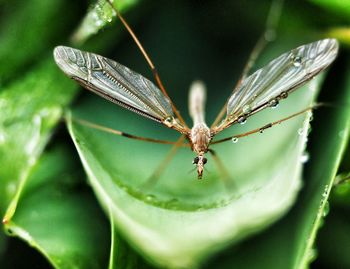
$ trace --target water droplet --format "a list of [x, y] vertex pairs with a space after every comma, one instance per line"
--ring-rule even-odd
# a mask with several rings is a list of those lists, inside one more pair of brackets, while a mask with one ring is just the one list
[[41, 125], [41, 119], [42, 121], [41, 115], [38, 114], [34, 116], [32, 120], [33, 123], [38, 126]]
[[94, 20], [94, 22], [97, 27], [101, 27], [103, 25], [104, 21], [100, 19], [100, 18], [99, 14], [94, 12], [92, 15], [92, 17]]
[[[251, 100], [252, 103], [258, 96], [258, 94], [254, 94]], [[254, 107], [256, 105], [255, 103]]]
[[340, 132], [339, 130], [338, 136], [341, 138], [345, 138], [346, 134], [346, 131], [345, 130], [341, 130]]
[[322, 217], [319, 221], [317, 229], [318, 228], [319, 230], [322, 226], [323, 228], [324, 223], [324, 219]]
[[232, 140], [232, 143], [237, 143], [239, 139], [236, 137], [234, 137], [230, 140]]
[[265, 129], [264, 128], [260, 128], [259, 131], [259, 133], [263, 133]]
[[295, 67], [300, 67], [302, 64], [302, 59], [303, 61], [302, 57], [294, 55], [292, 57], [292, 62]]
[[279, 104], [279, 101], [277, 99], [273, 99], [269, 101], [268, 106], [272, 108], [276, 108]]
[[314, 261], [317, 257], [317, 250], [314, 248], [312, 248], [308, 250], [307, 257], [308, 261], [310, 262]]
[[288, 92], [285, 91], [281, 92], [280, 97], [280, 98], [285, 99], [288, 97]]
[[17, 187], [16, 183], [12, 182], [8, 184], [7, 183], [6, 190], [6, 191], [9, 197], [13, 196], [15, 194]]
[[179, 204], [179, 200], [175, 198], [171, 199], [171, 200], [167, 202], [166, 206], [169, 208], [173, 209], [177, 209]]
[[146, 196], [146, 201], [150, 202], [154, 201], [155, 197], [154, 195], [150, 194]]
[[216, 202], [216, 207], [223, 207], [227, 205], [228, 203], [228, 201], [224, 199], [222, 200], [220, 200]]
[[325, 185], [325, 189], [322, 195], [325, 199], [328, 195], [328, 190], [329, 186], [327, 185]]
[[0, 132], [0, 144], [1, 144], [5, 143], [6, 139], [6, 137], [4, 133]]
[[240, 116], [239, 118], [238, 116], [237, 122], [240, 124], [245, 124], [247, 120], [246, 116]]
[[329, 202], [327, 201], [326, 200], [323, 210], [323, 217], [325, 217], [329, 214], [330, 208]]
[[127, 186], [123, 185], [121, 188], [124, 192], [128, 192], [129, 190]]
[[298, 131], [298, 135], [301, 135], [299, 136], [303, 135], [304, 131], [304, 129], [303, 128], [299, 128]]
[[175, 120], [173, 116], [168, 116], [164, 119], [164, 123], [168, 126], [172, 126], [174, 124], [174, 120]]
[[245, 105], [242, 110], [244, 114], [245, 113], [246, 114], [251, 112], [252, 109], [250, 105]]
[[165, 121], [170, 122], [174, 121], [173, 120], [173, 117], [171, 116], [169, 116], [165, 118]]
[[305, 151], [305, 153], [304, 151], [300, 158], [301, 163], [305, 163], [308, 162], [310, 157], [308, 152]]

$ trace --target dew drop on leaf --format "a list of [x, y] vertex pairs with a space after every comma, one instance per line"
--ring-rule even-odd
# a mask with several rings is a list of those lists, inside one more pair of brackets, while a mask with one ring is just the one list
[[299, 128], [298, 131], [298, 135], [301, 135], [299, 136], [303, 135], [303, 128]]
[[146, 196], [146, 200], [149, 202], [150, 202], [155, 200], [155, 196], [151, 194], [150, 194]]
[[323, 217], [325, 217], [329, 214], [330, 208], [329, 202], [327, 201], [326, 201], [324, 206], [323, 213]]
[[232, 140], [232, 143], [237, 143], [239, 139], [236, 137], [234, 137], [230, 140]]
[[309, 161], [309, 157], [310, 157], [308, 152], [304, 152], [301, 156], [300, 159], [301, 163], [305, 163]]

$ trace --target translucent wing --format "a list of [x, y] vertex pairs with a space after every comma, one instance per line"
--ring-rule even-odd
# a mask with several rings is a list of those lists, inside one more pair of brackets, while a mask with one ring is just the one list
[[228, 100], [226, 118], [218, 129], [220, 131], [228, 127], [237, 121], [244, 120], [248, 117], [266, 107], [276, 105], [282, 99], [286, 98], [288, 94], [302, 85], [319, 73], [334, 61], [338, 51], [338, 42], [334, 39], [326, 39], [304, 45], [283, 54], [269, 63], [264, 67], [258, 70], [244, 80]]
[[174, 113], [169, 99], [150, 81], [141, 75], [114, 61], [99, 55], [82, 51], [68, 47], [59, 46], [54, 49], [54, 57], [57, 64], [62, 70], [67, 75], [78, 82], [84, 87], [101, 96], [106, 99], [111, 101], [136, 113], [162, 123], [169, 127], [182, 131], [184, 129], [178, 122], [174, 120]]

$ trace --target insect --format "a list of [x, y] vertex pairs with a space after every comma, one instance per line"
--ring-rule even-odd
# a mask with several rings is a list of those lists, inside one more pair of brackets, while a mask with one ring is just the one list
[[[249, 76], [240, 81], [226, 103], [226, 116], [211, 127], [206, 124], [205, 119], [204, 107], [206, 95], [204, 89], [199, 85], [191, 88], [189, 98], [189, 109], [190, 115], [193, 120], [193, 127], [189, 128], [180, 115], [164, 88], [157, 73], [155, 77], [157, 81], [158, 87], [145, 77], [110, 59], [96, 54], [64, 46], [59, 46], [54, 49], [54, 58], [57, 64], [66, 75], [76, 81], [85, 88], [112, 102], [179, 132], [186, 138], [192, 151], [197, 155], [192, 161], [196, 166], [198, 178], [202, 179], [204, 167], [207, 162], [205, 154], [209, 152], [214, 154], [209, 146], [229, 140], [231, 137], [214, 141], [213, 138], [219, 133], [235, 124], [243, 123], [251, 116], [268, 107], [277, 106], [279, 102], [330, 65], [336, 57], [338, 50], [338, 42], [334, 39], [324, 39], [309, 44], [303, 45], [283, 54]], [[305, 112], [308, 108], [279, 121], [266, 125], [261, 128], [251, 131], [241, 136], [261, 131], [290, 118]], [[137, 43], [139, 42], [122, 17], [117, 14]], [[148, 141], [171, 144], [176, 143], [148, 138], [143, 138]], [[143, 139], [137, 136], [127, 135], [121, 132], [119, 134], [133, 138]], [[153, 65], [144, 53], [151, 66]], [[140, 51], [144, 49], [139, 44]]]

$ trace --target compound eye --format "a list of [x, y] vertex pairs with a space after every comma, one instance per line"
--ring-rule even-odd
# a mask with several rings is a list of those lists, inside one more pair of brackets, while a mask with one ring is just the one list
[[199, 157], [195, 157], [192, 163], [194, 164], [198, 164], [199, 160]]
[[206, 164], [207, 162], [207, 158], [204, 157], [203, 160], [203, 164]]

